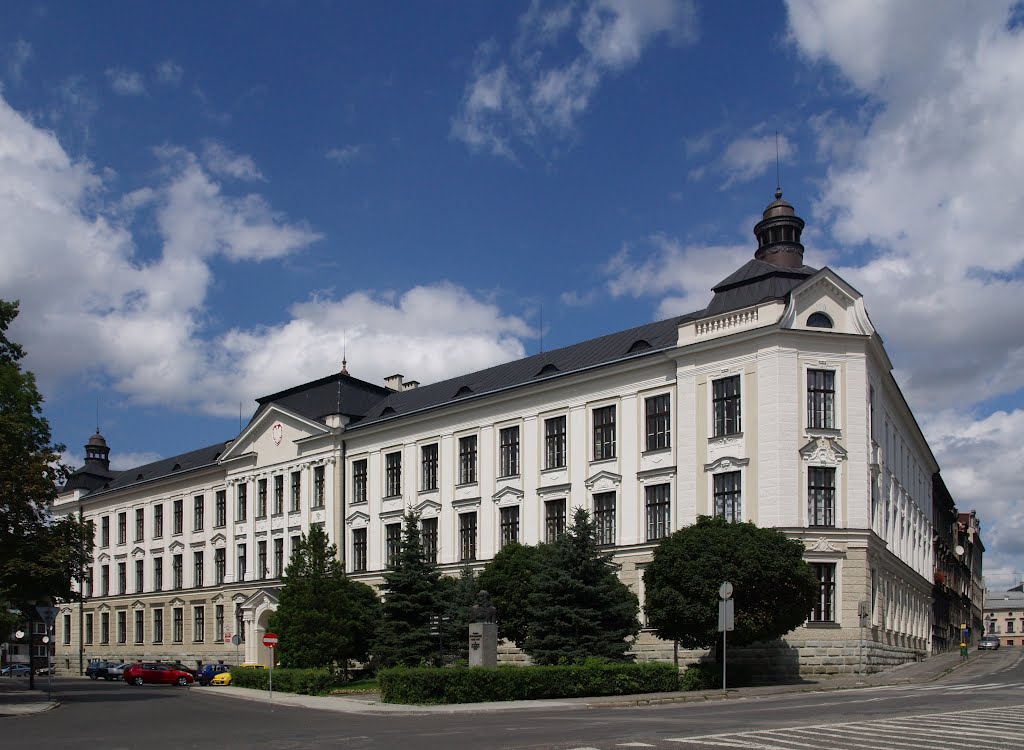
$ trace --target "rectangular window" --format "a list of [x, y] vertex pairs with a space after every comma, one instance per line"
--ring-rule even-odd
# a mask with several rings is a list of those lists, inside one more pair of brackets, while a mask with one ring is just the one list
[[107, 547], [110, 543], [110, 520], [109, 516], [103, 516], [101, 519], [101, 547]]
[[290, 562], [294, 557], [299, 546], [301, 539], [301, 535], [292, 535], [291, 538], [290, 549], [290, 553], [288, 558], [286, 562]]
[[324, 507], [325, 503], [325, 468], [323, 465], [314, 467], [314, 490], [313, 507], [320, 508]]
[[222, 547], [215, 549], [215, 584], [222, 584], [225, 582], [226, 574], [226, 549]]
[[831, 370], [819, 370], [815, 369], [807, 371], [807, 423], [810, 428], [834, 428], [835, 424], [834, 415], [835, 382], [835, 373]]
[[143, 593], [144, 589], [144, 559], [139, 559], [135, 561], [135, 593]]
[[125, 562], [118, 562], [118, 594], [123, 594], [127, 593], [127, 587], [126, 564]]
[[204, 527], [205, 504], [205, 500], [203, 495], [194, 496], [194, 522], [193, 531], [202, 531]]
[[593, 417], [593, 460], [597, 461], [614, 458], [616, 453], [615, 406], [607, 406], [594, 409], [592, 413]]
[[438, 484], [438, 445], [436, 443], [422, 446], [421, 451], [421, 484], [422, 490], [427, 491], [437, 490]]
[[91, 565], [87, 568], [86, 591], [86, 596], [90, 598], [94, 596], [94, 569]]
[[68, 646], [71, 642], [71, 615], [66, 613], [63, 617], [63, 627], [62, 631], [63, 637], [63, 643]]
[[713, 380], [713, 409], [714, 437], [741, 433], [741, 412], [740, 375]]
[[468, 484], [475, 483], [477, 478], [477, 436], [472, 435], [459, 438], [459, 484]]
[[215, 637], [217, 642], [225, 642], [225, 614], [224, 605], [220, 604], [215, 605]]
[[204, 554], [202, 550], [194, 552], [194, 581], [193, 585], [196, 587], [202, 587], [204, 584]]
[[835, 598], [835, 581], [836, 565], [832, 563], [814, 563], [810, 566], [814, 569], [819, 581], [819, 593], [809, 619], [813, 622], [835, 622], [834, 606]]
[[396, 451], [385, 455], [385, 497], [396, 497], [401, 495], [401, 474], [402, 468], [401, 453]]
[[125, 544], [127, 540], [127, 512], [120, 512], [118, 515], [118, 544]]
[[741, 475], [741, 471], [716, 474], [713, 479], [714, 485], [713, 493], [714, 507], [714, 516], [733, 522], [742, 522]]
[[247, 492], [248, 485], [244, 482], [237, 484], [236, 495], [236, 522], [243, 522], [247, 520], [248, 511]]
[[161, 591], [163, 587], [163, 561], [162, 557], [155, 557], [153, 560], [153, 582], [152, 591]]
[[294, 470], [291, 474], [290, 493], [291, 491], [290, 512], [298, 512], [301, 508], [301, 472]]
[[646, 445], [646, 450], [651, 451], [669, 448], [671, 444], [671, 399], [669, 394], [661, 394], [645, 399]]
[[500, 547], [502, 548], [511, 543], [519, 541], [520, 510], [518, 506], [505, 507], [500, 509]]
[[257, 501], [256, 518], [265, 518], [267, 514], [268, 486], [268, 480], [264, 478], [257, 480]]
[[183, 608], [177, 607], [173, 609], [172, 615], [173, 617], [172, 632], [172, 642], [179, 643], [183, 642]]
[[652, 541], [668, 537], [670, 526], [670, 484], [660, 484], [658, 485], [650, 485], [645, 487], [647, 541]]
[[353, 572], [363, 572], [367, 570], [367, 532], [366, 528], [358, 528], [352, 530], [352, 568]]
[[143, 508], [140, 508], [135, 510], [135, 542], [142, 542], [144, 538], [144, 518], [145, 512]]
[[477, 551], [477, 512], [459, 513], [459, 539], [460, 561], [473, 561], [477, 559], [476, 555]]
[[266, 541], [259, 541], [257, 549], [257, 569], [256, 571], [258, 578], [263, 579], [267, 578], [268, 574], [267, 559], [267, 545]]
[[236, 606], [235, 613], [235, 631], [239, 638], [241, 644], [246, 643], [246, 638], [244, 622], [244, 615], [240, 606]]
[[545, 542], [552, 543], [565, 532], [566, 526], [566, 499], [557, 499], [544, 502], [545, 510]]
[[172, 585], [175, 590], [183, 588], [183, 556], [180, 554], [175, 554], [172, 559]]
[[218, 490], [215, 494], [215, 527], [222, 527], [226, 526], [227, 509], [226, 506], [226, 490]]
[[194, 642], [203, 642], [205, 639], [205, 607], [201, 606], [196, 606], [194, 610], [193, 637]]
[[94, 616], [92, 613], [84, 614], [84, 645], [93, 645], [93, 639], [94, 635], [93, 631], [94, 627]]
[[389, 567], [395, 564], [398, 558], [400, 549], [401, 533], [401, 523], [393, 523], [385, 525], [385, 565]]
[[158, 539], [163, 537], [163, 504], [156, 504], [153, 508], [153, 537]]
[[275, 538], [273, 541], [273, 569], [274, 573], [273, 577], [278, 578], [282, 577], [284, 573], [284, 538]]
[[352, 500], [353, 504], [367, 503], [367, 487], [368, 478], [367, 474], [368, 464], [366, 458], [352, 462]]
[[134, 643], [139, 644], [143, 643], [144, 633], [144, 609], [138, 609], [134, 611]]
[[614, 545], [616, 541], [616, 497], [614, 492], [594, 494], [594, 518], [598, 545]]
[[502, 428], [499, 432], [499, 472], [501, 477], [507, 477], [518, 476], [520, 471], [519, 463], [520, 453], [520, 429], [517, 425], [512, 427]]
[[283, 475], [275, 475], [273, 479], [274, 480], [273, 493], [273, 515], [279, 515], [283, 513], [284, 483], [284, 479]]
[[435, 516], [430, 518], [425, 518], [421, 520], [421, 537], [424, 553], [424, 558], [429, 562], [436, 563], [438, 559], [439, 538], [438, 533], [438, 520]]
[[110, 573], [108, 564], [101, 566], [101, 586], [102, 596], [108, 596], [110, 593]]
[[244, 582], [246, 579], [246, 575], [247, 555], [246, 544], [242, 543], [237, 545], [236, 578], [237, 582]]
[[173, 502], [172, 516], [172, 534], [181, 534], [183, 531], [183, 499], [178, 499]]
[[545, 420], [545, 469], [562, 468], [566, 466], [566, 416], [559, 416]]
[[102, 612], [100, 616], [100, 644], [109, 644], [109, 612]]
[[117, 643], [124, 644], [127, 642], [127, 613], [124, 609], [116, 612], [117, 618]]
[[808, 467], [808, 525], [813, 526], [835, 526], [834, 512], [835, 508], [835, 468], [829, 467]]

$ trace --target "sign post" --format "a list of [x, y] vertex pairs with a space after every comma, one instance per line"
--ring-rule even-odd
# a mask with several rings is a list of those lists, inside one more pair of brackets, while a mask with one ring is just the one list
[[[54, 630], [55, 619], [58, 612], [56, 607], [45, 605], [37, 605], [35, 608], [38, 614], [44, 623], [45, 633], [43, 639], [45, 655], [45, 665], [47, 677], [47, 684], [48, 700], [52, 700], [52, 674], [53, 666], [50, 662], [50, 635]], [[34, 666], [30, 651], [30, 668]]]
[[274, 662], [276, 661], [276, 650], [279, 640], [277, 635], [272, 632], [266, 632], [262, 639], [262, 643], [271, 650], [271, 656], [269, 670], [269, 692], [271, 702], [273, 694], [272, 682]]
[[727, 688], [726, 665], [726, 632], [734, 629], [734, 601], [731, 597], [733, 593], [733, 585], [728, 581], [722, 583], [719, 589], [720, 600], [719, 605], [719, 616], [718, 629], [723, 635], [722, 660], [722, 686], [724, 692]]
[[239, 645], [241, 641], [240, 635], [236, 634], [231, 636], [230, 641], [236, 648], [236, 656], [235, 665], [240, 667], [239, 654]]

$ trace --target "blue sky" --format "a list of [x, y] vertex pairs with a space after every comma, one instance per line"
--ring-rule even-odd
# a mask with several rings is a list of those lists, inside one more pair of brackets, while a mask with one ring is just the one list
[[0, 9], [0, 296], [23, 302], [12, 336], [24, 343], [47, 400], [46, 414], [74, 464], [98, 419], [119, 469], [232, 437], [261, 395], [336, 371], [346, 350], [351, 374], [375, 382], [394, 372], [425, 382], [705, 306], [711, 286], [753, 255], [752, 228], [776, 186], [776, 132], [783, 190], [806, 221], [807, 263], [832, 266], [860, 290], [960, 508], [981, 512], [989, 585], [1019, 583], [1024, 565], [1019, 469], [1024, 461], [1024, 288], [1019, 220], [1024, 214], [1024, 46], [1015, 3], [946, 0], [735, 2], [594, 0], [491, 3], [487, 2], [19, 3]]

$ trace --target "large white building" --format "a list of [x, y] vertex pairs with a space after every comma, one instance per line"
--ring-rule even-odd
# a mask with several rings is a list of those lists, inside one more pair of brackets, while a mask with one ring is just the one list
[[[577, 505], [590, 510], [626, 581], [643, 600], [642, 572], [660, 538], [706, 514], [772, 526], [801, 541], [822, 583], [819, 599], [806, 624], [769, 648], [774, 663], [808, 672], [875, 670], [930, 651], [933, 560], [932, 478], [939, 468], [891, 373], [891, 363], [865, 309], [864, 296], [832, 271], [803, 265], [802, 222], [779, 192], [754, 230], [758, 243], [754, 258], [715, 287], [707, 308], [426, 386], [390, 377], [382, 388], [342, 372], [262, 398], [250, 424], [233, 440], [128, 471], [110, 472], [106, 442], [97, 433], [87, 447], [87, 461], [58, 498], [57, 512], [79, 512], [96, 523], [96, 544], [84, 604], [63, 605], [57, 622], [58, 666], [77, 669], [79, 656], [195, 660], [236, 659], [231, 633], [243, 636], [239, 659], [266, 661], [258, 636], [275, 606], [280, 577], [294, 541], [314, 523], [325, 526], [352, 577], [376, 585], [398, 543], [401, 515], [410, 508], [421, 514], [426, 548], [444, 570], [454, 573], [463, 561], [486, 561], [510, 539], [531, 545], [559, 533]], [[671, 658], [671, 647], [645, 630], [634, 648], [642, 658]]]

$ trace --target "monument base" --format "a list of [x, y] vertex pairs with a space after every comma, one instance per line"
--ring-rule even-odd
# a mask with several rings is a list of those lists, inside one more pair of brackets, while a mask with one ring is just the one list
[[493, 667], [497, 665], [497, 629], [495, 623], [477, 622], [469, 624], [469, 666]]

